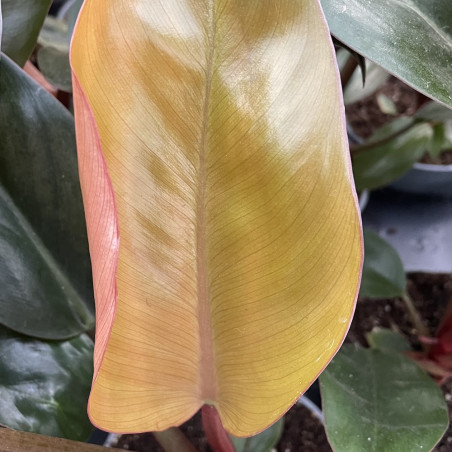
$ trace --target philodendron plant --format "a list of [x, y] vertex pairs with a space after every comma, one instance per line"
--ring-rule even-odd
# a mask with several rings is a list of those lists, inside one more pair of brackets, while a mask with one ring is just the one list
[[[67, 92], [73, 89], [80, 178], [87, 225], [96, 300], [96, 343], [94, 353], [94, 376], [88, 410], [93, 424], [114, 432], [161, 431], [156, 435], [168, 451], [192, 450], [176, 427], [202, 407], [206, 434], [215, 450], [267, 450], [282, 426], [277, 421], [325, 368], [342, 343], [351, 320], [359, 285], [362, 257], [361, 225], [352, 179], [339, 76], [329, 30], [347, 45], [450, 108], [452, 75], [447, 69], [452, 39], [445, 25], [451, 17], [448, 0], [438, 0], [434, 6], [418, 0], [385, 0], [383, 7], [364, 0], [246, 0], [85, 0], [71, 44], [72, 86], [67, 79], [67, 66], [62, 62], [73, 25], [49, 21], [37, 39], [51, 1], [2, 0], [3, 22], [2, 52], [0, 63], [0, 279], [5, 289], [0, 296], [2, 315], [0, 378], [0, 423], [24, 430], [84, 440], [90, 430], [84, 408], [91, 370], [92, 343], [87, 334], [94, 324], [89, 263], [75, 160], [73, 116], [19, 68], [31, 57], [54, 86], [52, 93], [69, 105]], [[355, 450], [382, 450], [375, 447], [393, 440], [383, 423], [390, 398], [378, 405], [368, 400], [370, 424], [360, 422], [367, 366], [387, 362], [392, 375], [399, 375], [397, 364], [406, 366], [406, 386], [425, 391], [412, 383], [427, 378], [422, 370], [383, 353], [383, 339], [376, 335], [370, 353], [345, 348], [323, 377], [323, 392], [328, 434], [336, 451], [348, 451], [348, 436], [361, 428], [365, 438], [353, 442]], [[432, 445], [444, 429], [444, 408], [436, 404], [436, 429], [428, 435], [411, 435], [411, 431], [427, 424], [399, 402], [397, 413], [405, 413], [408, 429], [397, 430], [397, 451]], [[353, 397], [336, 389], [349, 383], [347, 369], [358, 362]], [[273, 425], [260, 439], [230, 441], [226, 431], [239, 438], [253, 435]], [[421, 49], [410, 44], [424, 32], [428, 36]], [[73, 18], [82, 1], [71, 2]], [[390, 390], [397, 398], [403, 389], [393, 385]], [[380, 435], [366, 435], [369, 426]]]
[[413, 351], [408, 339], [400, 334], [399, 325], [394, 325], [393, 330], [377, 328], [367, 334], [367, 348], [350, 344], [344, 345], [320, 378], [322, 401], [329, 440], [335, 451], [395, 451], [430, 450], [439, 440], [448, 426], [448, 416], [444, 396], [435, 381], [442, 382], [451, 375], [451, 328], [450, 311], [446, 312], [436, 337], [430, 337], [429, 331], [408, 293], [406, 277], [401, 260], [396, 251], [384, 240], [372, 231], [364, 229], [365, 258], [363, 268], [359, 303], [372, 304], [374, 299], [400, 298], [411, 321], [412, 332], [423, 345], [423, 350]]

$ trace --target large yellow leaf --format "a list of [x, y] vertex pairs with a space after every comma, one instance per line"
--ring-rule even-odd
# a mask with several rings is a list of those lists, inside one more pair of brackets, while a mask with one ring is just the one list
[[360, 222], [351, 178], [341, 96], [330, 38], [317, 0], [85, 0], [72, 45], [72, 59], [80, 169], [93, 265], [97, 310], [95, 373], [89, 407], [92, 422], [104, 429], [121, 432], [160, 430], [182, 423], [206, 403], [216, 406], [226, 430], [238, 436], [251, 435], [265, 428], [283, 414], [329, 362], [343, 340], [353, 313], [362, 257]]

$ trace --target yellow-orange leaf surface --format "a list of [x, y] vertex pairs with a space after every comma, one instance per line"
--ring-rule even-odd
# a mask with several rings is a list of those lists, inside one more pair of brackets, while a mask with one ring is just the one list
[[328, 363], [344, 339], [353, 312], [362, 258], [360, 225], [351, 178], [340, 91], [330, 38], [317, 0], [85, 0], [71, 46], [80, 170], [92, 256], [97, 312], [95, 372], [88, 410], [94, 424], [117, 432], [159, 430], [184, 422], [205, 403], [215, 405], [226, 429], [236, 436], [248, 436], [266, 428], [286, 411]]

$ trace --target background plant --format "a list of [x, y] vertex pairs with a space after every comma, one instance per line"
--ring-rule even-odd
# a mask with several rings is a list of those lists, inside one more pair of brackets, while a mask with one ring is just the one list
[[[51, 96], [43, 91], [2, 54], [0, 80], [0, 141], [2, 145], [0, 172], [1, 227], [0, 232], [0, 272], [5, 293], [0, 298], [4, 310], [0, 320], [4, 327], [1, 342], [6, 358], [1, 361], [2, 408], [0, 422], [18, 429], [80, 439], [85, 438], [90, 428], [84, 410], [90, 378], [92, 343], [85, 333], [93, 328], [93, 308], [86, 241], [76, 169], [73, 118]], [[331, 31], [343, 42], [434, 99], [451, 106], [450, 48], [452, 39], [446, 25], [452, 21], [447, 2], [389, 2], [378, 6], [363, 2], [322, 1]], [[427, 146], [434, 154], [447, 143], [450, 117], [447, 109], [431, 106], [418, 113], [416, 118], [394, 122], [354, 149], [354, 172], [359, 188], [375, 188], [388, 183], [410, 167]], [[343, 436], [347, 431], [343, 425], [338, 428], [336, 422], [356, 416], [363, 407], [357, 402], [358, 395], [369, 396], [369, 388], [361, 383], [370, 377], [364, 373], [354, 389], [356, 397], [344, 395], [333, 385], [347, 380], [347, 365], [369, 362], [396, 374], [405, 365], [409, 370], [407, 380], [419, 379], [431, 392], [433, 387], [412, 363], [399, 352], [407, 347], [384, 333], [371, 339], [372, 349], [356, 351], [346, 347], [322, 378], [325, 413], [329, 437], [337, 451], [346, 450]], [[2, 0], [3, 26], [2, 51], [23, 67], [34, 48], [50, 3], [45, 1], [26, 2]], [[71, 33], [71, 25], [53, 24], [49, 21], [39, 40], [39, 48], [34, 54], [41, 70], [59, 91], [59, 98], [70, 89], [67, 79], [67, 38]], [[437, 427], [423, 431], [427, 447], [435, 442], [445, 425], [444, 407], [437, 393], [431, 398], [437, 405], [424, 413], [438, 418]], [[399, 451], [420, 440], [411, 434], [414, 428], [420, 432], [425, 421], [420, 408], [414, 410], [417, 417], [408, 419], [409, 431], [399, 433]], [[388, 444], [391, 440], [381, 428], [377, 434], [364, 435], [356, 450], [364, 450], [369, 437], [371, 444]], [[378, 413], [387, 414], [389, 404], [387, 400]], [[380, 337], [389, 337], [389, 347], [381, 345]], [[390, 394], [393, 389], [379, 386], [381, 393]], [[397, 407], [406, 414], [406, 405], [399, 401]], [[339, 405], [350, 415], [334, 412]], [[367, 432], [357, 416], [355, 425]], [[339, 401], [326, 389], [329, 384]], [[418, 46], [421, 35], [429, 37]], [[82, 397], [71, 398], [78, 390]], [[381, 277], [373, 274], [373, 284]], [[36, 385], [29, 384], [31, 374]], [[18, 281], [28, 281], [25, 288]], [[381, 171], [381, 160], [387, 162]], [[23, 362], [30, 364], [24, 370]]]
[[13, 428], [82, 440], [86, 439], [92, 428], [85, 413], [85, 407], [92, 367], [93, 342], [86, 333], [94, 328], [94, 310], [89, 259], [81, 196], [78, 180], [73, 117], [62, 105], [32, 80], [17, 64], [23, 66], [35, 47], [37, 38], [51, 1], [28, 2], [2, 1], [3, 32], [0, 65], [0, 138], [1, 143], [0, 170], [0, 278], [2, 289], [0, 296], [1, 314], [0, 409], [0, 423]]

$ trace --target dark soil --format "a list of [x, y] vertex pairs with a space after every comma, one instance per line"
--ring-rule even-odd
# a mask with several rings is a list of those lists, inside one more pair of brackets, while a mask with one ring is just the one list
[[425, 154], [420, 161], [423, 163], [442, 165], [452, 165], [452, 150], [447, 150], [441, 152], [437, 159], [433, 159], [428, 153]]
[[331, 452], [332, 450], [327, 440], [325, 430], [323, 426], [315, 416], [307, 409], [304, 406], [296, 405], [290, 409], [286, 416], [282, 438], [276, 448], [277, 452]]
[[[163, 448], [162, 448], [151, 433], [143, 433], [145, 434], [122, 435], [118, 442], [117, 448], [120, 448], [137, 452], [165, 452]], [[212, 452], [212, 450], [208, 444], [203, 431], [200, 411], [195, 416], [181, 426], [180, 428], [195, 446], [199, 452]]]
[[[356, 312], [347, 337], [347, 341], [367, 345], [365, 335], [375, 327], [390, 328], [402, 333], [408, 338], [415, 349], [420, 349], [420, 345], [417, 339], [417, 332], [411, 322], [403, 301], [399, 299], [375, 300], [368, 300], [364, 299], [358, 301]], [[425, 325], [433, 337], [448, 302], [452, 297], [452, 275], [443, 274], [410, 273], [408, 277], [408, 291]]]
[[[366, 334], [376, 327], [390, 328], [403, 334], [409, 339], [414, 349], [420, 349], [420, 345], [417, 339], [417, 332], [412, 324], [403, 302], [398, 299], [374, 300], [361, 299], [358, 303], [355, 315], [346, 341], [367, 346]], [[408, 276], [408, 291], [416, 307], [431, 335], [435, 334], [448, 301], [452, 299], [452, 274], [435, 274], [413, 273]], [[286, 415], [282, 438], [276, 449], [277, 452], [331, 452], [323, 426], [319, 422], [305, 407], [296, 404]], [[117, 447], [138, 452], [164, 452], [150, 433], [138, 435], [123, 435], [119, 440]], [[200, 452], [212, 452], [203, 435], [200, 413], [180, 427]], [[434, 451], [437, 452], [452, 452], [452, 430], [450, 427]], [[450, 418], [452, 419], [452, 381], [447, 381], [442, 387], [448, 405]]]
[[412, 116], [425, 101], [425, 96], [424, 96], [394, 77], [391, 77], [376, 93], [362, 100], [346, 106], [346, 117], [353, 130], [359, 137], [366, 138], [378, 129], [385, 124], [394, 120], [395, 116], [385, 114], [381, 111], [376, 99], [379, 94], [383, 94], [393, 101], [397, 108], [398, 116]]

